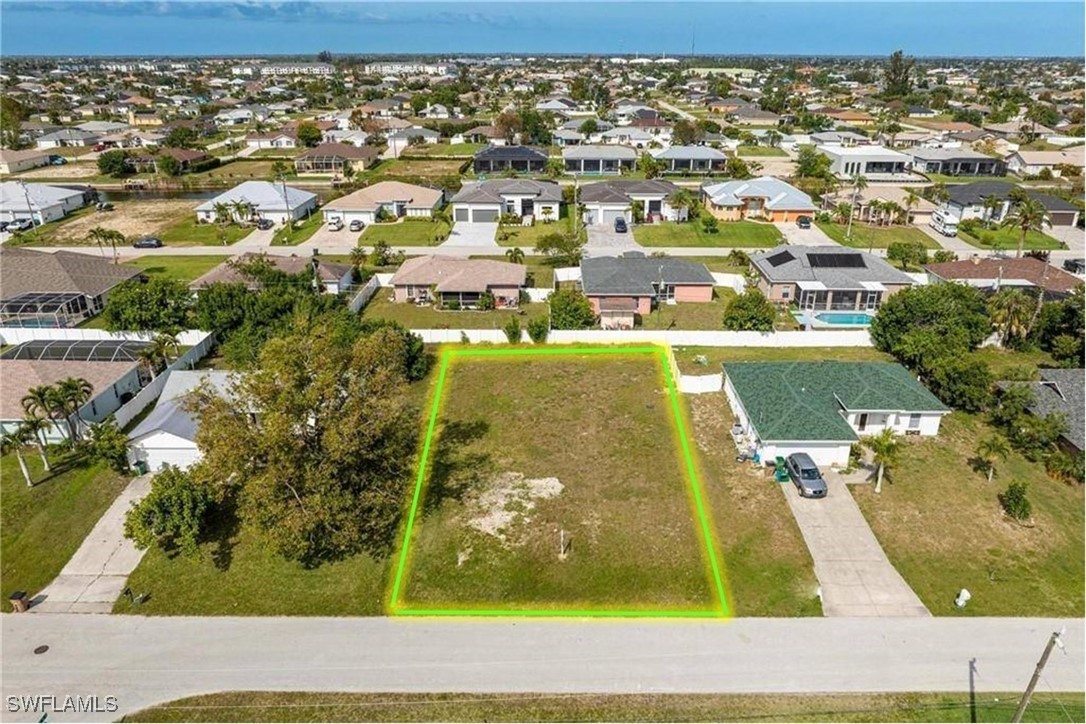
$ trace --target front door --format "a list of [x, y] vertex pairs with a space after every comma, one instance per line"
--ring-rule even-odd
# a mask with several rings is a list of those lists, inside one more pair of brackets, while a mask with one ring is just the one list
[[857, 426], [858, 426], [858, 430], [862, 432], [865, 431], [868, 423], [868, 413], [861, 413], [859, 416]]

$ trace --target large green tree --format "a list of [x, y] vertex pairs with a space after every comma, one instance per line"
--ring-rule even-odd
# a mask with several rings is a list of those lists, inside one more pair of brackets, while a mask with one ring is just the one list
[[730, 331], [761, 331], [766, 332], [773, 331], [776, 312], [773, 306], [760, 290], [752, 288], [735, 297], [726, 307], [723, 317], [723, 329]]
[[883, 97], [888, 98], [901, 98], [910, 94], [914, 86], [912, 74], [915, 64], [915, 59], [906, 56], [902, 50], [896, 50], [890, 56], [884, 68], [883, 75]]
[[14, 98], [6, 95], [0, 97], [0, 143], [4, 148], [19, 149], [27, 145], [24, 139], [21, 124], [29, 118], [30, 109]]
[[925, 360], [948, 354], [959, 354], [977, 348], [991, 332], [991, 323], [988, 317], [984, 295], [973, 287], [955, 284], [938, 284], [910, 288], [892, 295], [883, 303], [870, 328], [871, 337], [877, 348], [893, 355], [908, 366], [916, 368]]
[[585, 295], [578, 290], [566, 288], [555, 291], [549, 298], [551, 317], [551, 326], [555, 329], [563, 330], [580, 329], [586, 329], [594, 324], [596, 316], [589, 301]]
[[103, 314], [107, 329], [111, 331], [142, 331], [175, 332], [186, 327], [192, 296], [186, 283], [180, 280], [157, 277], [146, 282], [130, 281], [120, 284], [110, 292]]
[[225, 495], [235, 499], [242, 519], [265, 537], [269, 545], [286, 557], [311, 567], [363, 551], [386, 552], [391, 544], [414, 456], [417, 420], [408, 399], [402, 365], [404, 339], [392, 329], [382, 329], [351, 341], [322, 325], [312, 325], [266, 343], [253, 370], [241, 375], [229, 399], [204, 389], [194, 407], [202, 422], [196, 440], [204, 456], [202, 465]]

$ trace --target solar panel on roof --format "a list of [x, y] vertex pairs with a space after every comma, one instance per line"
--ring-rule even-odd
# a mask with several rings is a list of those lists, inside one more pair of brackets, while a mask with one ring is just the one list
[[813, 253], [808, 255], [809, 264], [813, 268], [865, 268], [866, 264], [863, 258], [860, 254], [831, 254]]
[[796, 258], [788, 251], [782, 251], [768, 258], [767, 260], [774, 268], [794, 260]]

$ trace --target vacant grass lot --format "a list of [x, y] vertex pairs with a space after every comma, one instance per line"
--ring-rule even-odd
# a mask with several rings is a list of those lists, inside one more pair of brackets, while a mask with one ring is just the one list
[[[1010, 722], [1021, 693], [982, 693], [971, 703], [969, 695], [936, 693], [795, 695], [791, 694], [630, 694], [412, 694], [393, 693], [355, 694], [286, 692], [228, 692], [181, 699], [138, 712], [122, 720], [137, 722], [293, 722], [418, 722], [441, 721], [476, 722], [509, 721], [540, 722], [645, 722], [656, 721], [681, 722], [731, 721], [790, 722]], [[1023, 722], [1082, 721], [1086, 712], [1082, 694], [1058, 694], [1038, 690], [1023, 718]]]
[[143, 270], [149, 276], [153, 277], [158, 276], [189, 282], [201, 276], [230, 257], [226, 255], [174, 256], [165, 256], [158, 255], [134, 258], [123, 263]]
[[728, 303], [737, 295], [731, 289], [715, 288], [712, 303], [694, 303], [660, 304], [649, 314], [641, 317], [640, 328], [648, 330], [722, 330], [723, 315]]
[[[1001, 227], [996, 229], [986, 230], [979, 230], [974, 234], [969, 234], [959, 229], [958, 238], [973, 246], [986, 249], [999, 249], [1004, 250], [1017, 249], [1020, 236], [1020, 230], [1007, 227]], [[1046, 234], [1030, 230], [1027, 234], [1023, 249], [1029, 250], [1049, 250], [1066, 248], [1065, 244]]]
[[[1013, 450], [1005, 462], [997, 462], [993, 484], [969, 466], [979, 442], [994, 432], [979, 416], [956, 412], [944, 418], [938, 438], [907, 439], [900, 462], [879, 496], [867, 485], [855, 486], [852, 492], [889, 558], [934, 616], [1081, 616], [1084, 605], [1084, 576], [1082, 555], [1084, 545], [1083, 486], [1060, 483], [1047, 477], [1042, 464], [1030, 462]], [[997, 497], [1012, 482], [1026, 482], [1034, 520], [1021, 525], [1004, 516]], [[954, 597], [961, 588], [967, 588], [973, 597], [964, 610], [954, 607]]]
[[463, 143], [458, 144], [444, 143], [436, 143], [411, 147], [402, 155], [411, 156], [442, 157], [467, 158], [472, 157], [477, 152], [487, 146], [485, 144]]
[[221, 246], [233, 244], [249, 235], [256, 228], [252, 226], [241, 226], [234, 224], [226, 226], [210, 223], [197, 223], [194, 214], [190, 214], [172, 225], [161, 230], [157, 235], [167, 246], [191, 246], [202, 245]]
[[417, 176], [437, 178], [452, 176], [458, 176], [460, 167], [464, 161], [452, 159], [396, 159], [381, 162], [376, 166], [366, 172], [366, 176]]
[[526, 327], [528, 320], [537, 317], [546, 317], [549, 313], [547, 303], [535, 303], [521, 304], [517, 310], [476, 311], [472, 310], [440, 310], [430, 306], [420, 306], [409, 303], [398, 303], [390, 301], [392, 293], [391, 287], [379, 290], [363, 310], [363, 317], [370, 318], [394, 320], [410, 329], [501, 329], [510, 317], [517, 317], [521, 322], [522, 328]]
[[[827, 360], [850, 361], [889, 361], [891, 357], [869, 347], [676, 347], [672, 349], [680, 370], [684, 374], [696, 375], [705, 374], [716, 374], [721, 372], [721, 364], [725, 361], [820, 361]], [[700, 364], [699, 359], [705, 359], [705, 364]]]
[[372, 246], [381, 241], [391, 246], [436, 246], [448, 235], [450, 228], [449, 224], [442, 221], [427, 219], [405, 219], [398, 222], [374, 224], [367, 226], [359, 238], [359, 246]]
[[[96, 212], [93, 205], [77, 210], [60, 220], [37, 227], [32, 231], [21, 235], [20, 243], [31, 246], [42, 245], [77, 245], [94, 246], [95, 242], [89, 238], [89, 233], [93, 228], [100, 227], [118, 231], [130, 240], [145, 234], [157, 234], [186, 218], [194, 215], [193, 210], [195, 203], [191, 201], [159, 199], [155, 200], [125, 201], [116, 202], [114, 210], [109, 212]], [[120, 242], [117, 250], [122, 253], [129, 242]], [[110, 255], [111, 251], [107, 246], [106, 253]]]
[[45, 473], [37, 452], [28, 450], [24, 456], [35, 484], [31, 489], [27, 487], [14, 454], [5, 455], [0, 460], [0, 547], [3, 553], [0, 571], [0, 589], [6, 595], [16, 590], [26, 590], [32, 598], [57, 575], [129, 480], [104, 467], [83, 465], [74, 457], [50, 456], [53, 473]]
[[891, 243], [902, 242], [918, 242], [928, 249], [937, 249], [941, 248], [937, 242], [922, 231], [912, 226], [899, 226], [879, 227], [853, 222], [851, 239], [846, 239], [847, 227], [841, 224], [826, 222], [816, 222], [816, 225], [832, 239], [840, 244], [860, 249], [877, 248], [887, 248]]
[[719, 222], [719, 231], [714, 234], [705, 233], [699, 221], [680, 223], [667, 222], [656, 224], [635, 226], [633, 232], [635, 240], [641, 245], [651, 247], [738, 247], [769, 248], [775, 246], [781, 239], [781, 232], [772, 224], [747, 221]]
[[742, 157], [788, 157], [787, 152], [780, 148], [767, 146], [755, 145], [740, 145], [737, 149], [737, 154]]
[[[408, 608], [589, 609], [712, 610], [714, 598], [683, 466], [676, 448], [669, 398], [662, 388], [659, 361], [653, 355], [460, 358], [453, 361], [446, 380], [427, 488], [423, 495], [400, 602]], [[559, 561], [560, 531], [566, 531], [573, 543], [567, 559]], [[524, 480], [510, 483], [507, 476], [524, 476]]]

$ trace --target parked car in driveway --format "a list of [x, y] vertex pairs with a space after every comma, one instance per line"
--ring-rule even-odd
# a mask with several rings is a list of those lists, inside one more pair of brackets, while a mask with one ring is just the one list
[[98, 202], [95, 207], [96, 211], [101, 212], [111, 211], [114, 210], [114, 205], [109, 202]]
[[350, 222], [349, 227], [349, 231], [354, 232], [359, 232], [363, 230], [364, 226], [362, 221], [357, 219]]
[[35, 225], [31, 219], [17, 219], [10, 222], [7, 227], [7, 231], [26, 231], [34, 228]]
[[615, 219], [614, 225], [614, 229], [616, 233], [627, 233], [628, 229], [627, 223], [624, 218], [620, 217]]
[[149, 236], [142, 236], [133, 243], [133, 247], [142, 249], [147, 248], [160, 248], [164, 246], [163, 242], [157, 238]]
[[328, 227], [330, 231], [340, 231], [344, 226], [342, 219], [336, 218], [332, 218], [328, 223]]
[[805, 216], [799, 216], [796, 221], [798, 228], [803, 229], [810, 229], [811, 227], [812, 221], [811, 217], [803, 215]]
[[67, 159], [63, 156], [59, 155], [49, 155], [49, 161], [50, 165], [58, 166], [63, 165], [67, 163]]
[[794, 453], [786, 458], [786, 467], [790, 478], [802, 497], [821, 498], [827, 496], [828, 488], [817, 466], [809, 455], [805, 453]]
[[257, 220], [255, 226], [256, 224], [257, 229], [264, 230], [272, 229], [275, 225], [272, 220], [262, 218]]

